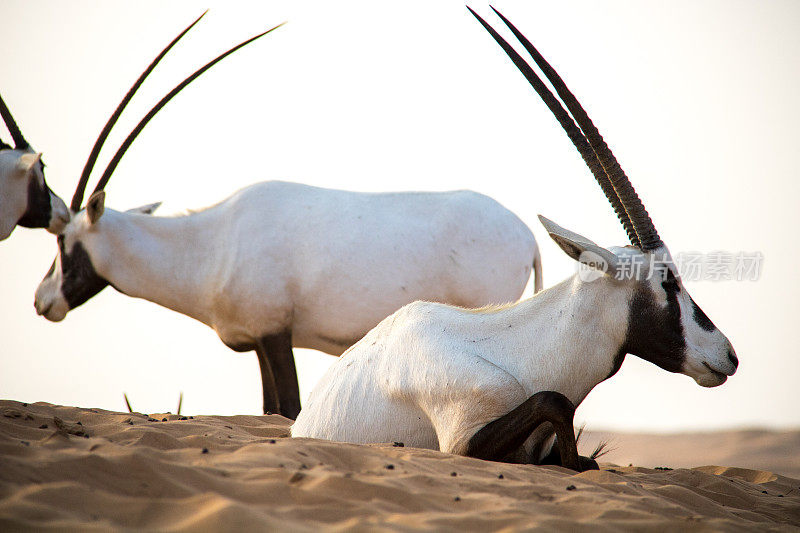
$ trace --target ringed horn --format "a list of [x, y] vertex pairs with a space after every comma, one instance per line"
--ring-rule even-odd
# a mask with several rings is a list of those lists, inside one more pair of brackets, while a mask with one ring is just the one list
[[[122, 143], [104, 171], [93, 192], [103, 190], [124, 154], [151, 119], [176, 95], [193, 81], [221, 60], [243, 47], [282, 26], [285, 22], [273, 27], [248, 39], [229, 49], [201, 67], [175, 87], [154, 106], [137, 125]], [[118, 106], [102, 130], [95, 143], [81, 175], [69, 208], [75, 213], [80, 210], [88, 180], [103, 144], [120, 115], [139, 87], [160, 61], [167, 53], [207, 12], [206, 11], [169, 43], [140, 76], [133, 85]]]
[[468, 7], [471, 12], [507, 54], [554, 114], [590, 169], [611, 204], [624, 227], [632, 244], [643, 251], [651, 251], [660, 248], [663, 244], [652, 221], [629, 180], [611, 151], [585, 111], [560, 77], [524, 35], [498, 11], [492, 7], [493, 11], [499, 16], [529, 53], [550, 82], [569, 111], [565, 111], [560, 102], [556, 99], [521, 56], [492, 28], [476, 13]]

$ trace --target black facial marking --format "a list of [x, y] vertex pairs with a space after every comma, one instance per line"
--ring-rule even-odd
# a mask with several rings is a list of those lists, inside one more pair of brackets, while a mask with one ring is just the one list
[[31, 176], [28, 187], [28, 198], [27, 207], [25, 212], [18, 222], [18, 225], [30, 228], [45, 228], [49, 226], [52, 212], [51, 200], [49, 187], [43, 182], [40, 184], [38, 179]]
[[681, 289], [676, 278], [671, 270], [667, 269], [663, 279], [662, 283], [662, 287], [667, 293], [669, 297], [670, 292], [671, 293], [677, 294], [681, 292]]
[[666, 278], [662, 283], [667, 299], [666, 307], [660, 306], [649, 286], [642, 284], [635, 289], [629, 308], [629, 323], [625, 343], [620, 351], [636, 355], [670, 372], [680, 372], [685, 359], [685, 342], [678, 295], [681, 290], [671, 271], [667, 271]]
[[58, 236], [62, 271], [62, 282], [61, 291], [70, 309], [76, 308], [98, 293], [110, 283], [97, 274], [86, 251], [80, 242], [75, 243], [70, 253], [66, 253], [63, 236]]
[[713, 331], [717, 329], [713, 323], [698, 305], [697, 305], [692, 298], [691, 302], [693, 307], [693, 316], [696, 323], [703, 329], [707, 331]]
[[13, 149], [13, 147], [3, 142], [1, 138], [0, 140], [0, 150]]

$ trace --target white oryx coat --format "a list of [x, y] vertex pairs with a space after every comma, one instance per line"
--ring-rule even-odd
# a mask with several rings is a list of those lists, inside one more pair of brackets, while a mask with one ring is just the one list
[[[517, 300], [523, 292], [533, 267], [537, 268], [535, 287], [541, 287], [539, 252], [531, 231], [519, 218], [492, 199], [471, 191], [436, 192], [362, 193], [320, 188], [296, 183], [273, 181], [248, 186], [215, 206], [183, 216], [163, 217], [107, 209], [94, 225], [83, 219], [74, 221], [64, 233], [64, 248], [67, 255], [80, 242], [97, 274], [126, 295], [143, 298], [192, 317], [215, 329], [223, 342], [232, 347], [245, 346], [269, 334], [291, 330], [293, 345], [339, 355], [381, 320], [409, 302], [421, 299], [472, 307]], [[59, 294], [60, 274], [57, 267], [37, 291], [38, 306], [50, 320], [59, 320], [70, 310]]]

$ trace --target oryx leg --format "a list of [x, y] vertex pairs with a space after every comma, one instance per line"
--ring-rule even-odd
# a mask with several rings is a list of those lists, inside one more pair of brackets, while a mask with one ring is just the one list
[[263, 414], [279, 413], [279, 402], [276, 383], [272, 369], [266, 351], [262, 348], [260, 343], [257, 343], [256, 352], [260, 368], [262, 383], [263, 407]]
[[517, 452], [535, 429], [544, 422], [550, 422], [556, 433], [562, 466], [578, 471], [580, 466], [573, 426], [575, 408], [571, 401], [559, 392], [543, 391], [535, 394], [510, 412], [481, 428], [468, 442], [466, 455], [487, 460], [501, 461], [510, 455]]
[[263, 337], [259, 340], [257, 350], [262, 373], [262, 381], [264, 400], [264, 410], [280, 414], [294, 420], [300, 412], [300, 402], [298, 382], [291, 342], [291, 333], [287, 331]]
[[[541, 461], [535, 462], [531, 461], [531, 464], [550, 465], [563, 465], [560, 452], [558, 446], [558, 436], [548, 455], [544, 457]], [[599, 466], [595, 459], [588, 457], [578, 455], [579, 469], [581, 472], [589, 470], [599, 470]]]

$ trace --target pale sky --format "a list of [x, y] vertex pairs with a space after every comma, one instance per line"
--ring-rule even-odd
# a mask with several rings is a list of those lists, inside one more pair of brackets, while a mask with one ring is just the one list
[[[48, 184], [68, 202], [94, 139], [126, 90], [161, 48], [209, 5], [212, 10], [168, 56], [140, 90], [111, 135], [96, 169], [101, 170], [125, 135], [163, 94], [203, 63], [235, 43], [287, 19], [287, 25], [222, 62], [173, 100], [151, 123], [129, 151], [108, 186], [106, 205], [121, 210], [163, 199], [162, 215], [207, 206], [254, 182], [279, 178], [327, 187], [367, 191], [472, 189], [496, 198], [530, 225], [542, 248], [546, 287], [571, 275], [575, 264], [546, 236], [535, 215], [540, 214], [603, 245], [626, 245], [625, 234], [582, 160], [537, 95], [461, 2], [177, 2], [35, 2], [2, 0], [0, 12], [0, 90], [28, 140], [45, 156]], [[686, 281], [690, 293], [733, 344], [741, 361], [739, 372], [719, 388], [703, 389], [687, 376], [669, 373], [630, 355], [619, 374], [596, 388], [579, 409], [577, 419], [592, 429], [671, 431], [760, 426], [800, 426], [800, 350], [794, 336], [800, 309], [796, 242], [798, 185], [796, 126], [799, 122], [800, 4], [794, 1], [532, 2], [498, 0], [497, 5], [549, 59], [584, 105], [633, 182], [673, 255], [682, 252], [761, 252], [764, 258], [759, 281]], [[262, 405], [256, 355], [230, 352], [209, 327], [147, 301], [131, 299], [108, 288], [55, 325], [34, 314], [33, 293], [56, 253], [55, 237], [41, 230], [19, 229], [0, 245], [0, 398], [124, 410], [123, 391], [138, 412], [174, 411], [181, 390], [187, 414], [258, 414]], [[335, 357], [307, 350], [295, 350], [303, 399]], [[499, 30], [502, 24], [483, 2], [470, 4]]]

